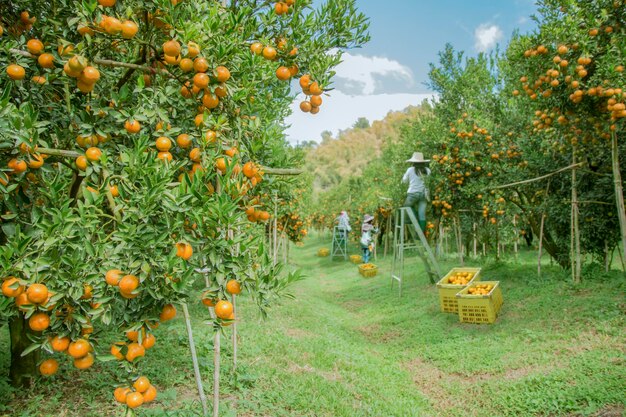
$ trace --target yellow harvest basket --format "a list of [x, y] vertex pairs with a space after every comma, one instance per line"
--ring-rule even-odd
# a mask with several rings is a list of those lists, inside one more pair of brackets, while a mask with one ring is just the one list
[[365, 263], [367, 264], [363, 264], [359, 265], [358, 269], [360, 274], [364, 277], [373, 277], [377, 275], [378, 268], [376, 265], [369, 263]]
[[322, 248], [318, 250], [317, 255], [317, 256], [322, 257], [326, 257], [330, 255], [330, 250], [326, 248]]
[[[456, 296], [458, 304], [458, 312], [460, 321], [466, 323], [486, 323], [490, 324], [495, 322], [498, 314], [503, 303], [503, 298], [499, 281], [481, 281], [483, 282], [471, 284], [457, 293]], [[482, 295], [475, 295], [468, 293], [471, 287], [478, 284], [487, 285], [491, 285], [492, 287], [488, 294]]]
[[359, 255], [351, 255], [350, 258], [351, 262], [355, 264], [359, 264], [363, 262], [363, 260], [361, 256]]
[[[440, 306], [441, 312], [458, 313], [458, 305], [456, 295], [459, 291], [466, 287], [475, 281], [480, 281], [480, 276], [481, 268], [466, 267], [460, 267], [451, 269], [436, 285], [439, 291]], [[474, 274], [467, 284], [463, 285], [449, 283], [449, 279], [458, 273], [465, 273], [468, 272]]]

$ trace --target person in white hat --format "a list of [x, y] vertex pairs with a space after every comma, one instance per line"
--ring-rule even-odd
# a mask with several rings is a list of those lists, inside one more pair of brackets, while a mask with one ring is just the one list
[[423, 232], [426, 230], [426, 210], [429, 199], [429, 194], [425, 183], [425, 179], [431, 172], [427, 165], [431, 161], [424, 159], [422, 152], [414, 152], [412, 157], [405, 162], [413, 164], [406, 170], [401, 182], [409, 184], [406, 199], [404, 203], [404, 207], [411, 207], [416, 214], [419, 225]]
[[364, 214], [363, 223], [361, 229], [361, 233], [362, 233], [360, 241], [361, 246], [363, 255], [363, 262], [368, 263], [371, 255], [373, 242], [373, 237], [372, 235], [378, 232], [378, 229], [373, 226], [374, 217], [368, 214]]
[[343, 241], [347, 239], [348, 234], [351, 230], [350, 221], [347, 211], [341, 211], [340, 215], [336, 219], [338, 230], [340, 233], [340, 238], [339, 240], [342, 245]]

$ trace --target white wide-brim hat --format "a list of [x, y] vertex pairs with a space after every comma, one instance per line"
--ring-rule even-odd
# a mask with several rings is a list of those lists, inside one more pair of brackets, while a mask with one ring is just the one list
[[375, 219], [374, 218], [374, 217], [368, 214], [365, 214], [363, 218], [363, 222], [368, 222]]
[[414, 152], [411, 158], [405, 161], [408, 163], [427, 163], [431, 161], [429, 160], [424, 159], [423, 153], [419, 152]]

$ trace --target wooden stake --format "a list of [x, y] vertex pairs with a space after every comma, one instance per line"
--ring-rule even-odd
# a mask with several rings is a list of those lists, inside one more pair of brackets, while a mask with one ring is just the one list
[[232, 332], [233, 355], [233, 373], [237, 372], [236, 371], [237, 365], [237, 349], [238, 345], [237, 336], [237, 319], [236, 300], [236, 296], [234, 293], [232, 296], [233, 313], [235, 317], [235, 320], [232, 325], [233, 333]]
[[518, 243], [519, 233], [516, 226], [516, 215], [514, 215], [513, 218], [513, 227], [515, 236], [514, 241], [514, 254], [516, 260], [518, 257]]
[[473, 255], [475, 259], [477, 256], [477, 225], [474, 221], [473, 226]]
[[[572, 258], [571, 262], [572, 274], [573, 283], [579, 283], [581, 279], [581, 257], [580, 238], [579, 217], [578, 202], [576, 178], [576, 169], [572, 169], [571, 200], [572, 205], [571, 210], [571, 254]], [[572, 159], [574, 165], [576, 162], [576, 147], [572, 146]]]
[[183, 302], [182, 306], [189, 342], [189, 346], [192, 358], [194, 373], [195, 378], [199, 396], [202, 405], [203, 411], [203, 416], [208, 416], [208, 409], [207, 400], [204, 391], [198, 362], [197, 353], [192, 332], [191, 322], [187, 304]]
[[547, 214], [543, 213], [542, 214], [540, 225], [539, 245], [538, 252], [538, 257], [537, 272], [539, 277], [541, 277], [541, 263], [542, 253], [543, 243], [544, 227], [546, 215]]
[[216, 330], [214, 336], [214, 371], [213, 380], [214, 384], [213, 389], [213, 417], [219, 417], [219, 396], [220, 388], [219, 390], [220, 380], [220, 337], [221, 333], [220, 330]]

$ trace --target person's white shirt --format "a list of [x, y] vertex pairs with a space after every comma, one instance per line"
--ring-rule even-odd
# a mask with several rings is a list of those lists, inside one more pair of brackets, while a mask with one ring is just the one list
[[346, 230], [350, 233], [351, 229], [349, 218], [347, 214], [348, 213], [343, 212], [342, 213], [338, 218], [338, 227], [341, 229]]
[[[415, 170], [415, 166], [412, 166], [407, 169], [402, 179], [403, 184], [408, 182], [409, 186], [406, 194], [424, 192], [426, 191], [426, 187], [424, 182], [423, 175], [418, 175]], [[429, 168], [425, 168], [426, 176], [431, 174], [431, 172]]]

